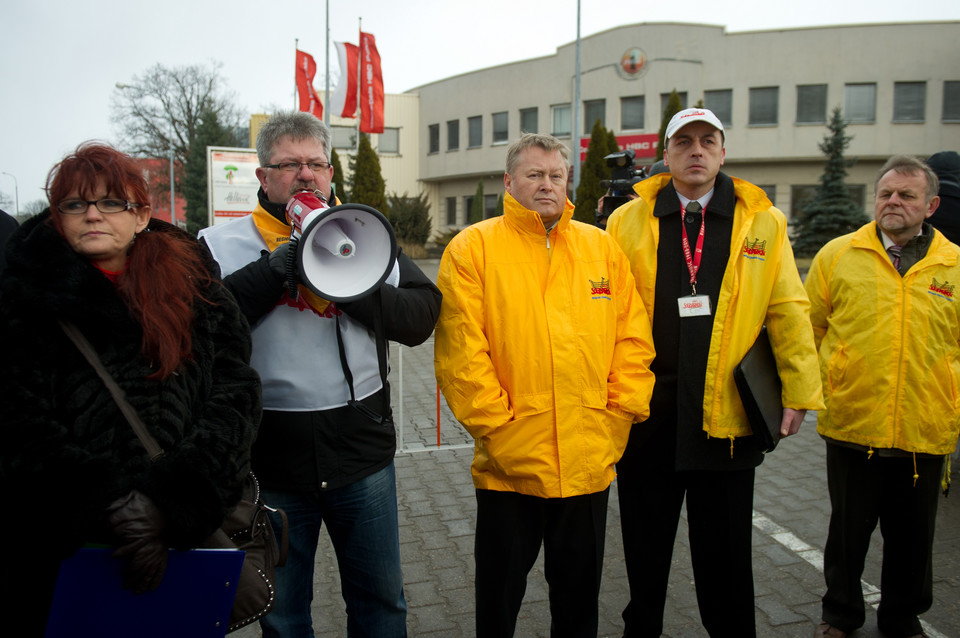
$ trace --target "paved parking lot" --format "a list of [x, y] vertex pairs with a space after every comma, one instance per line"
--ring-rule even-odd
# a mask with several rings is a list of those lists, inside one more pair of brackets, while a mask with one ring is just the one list
[[[453, 638], [473, 636], [473, 533], [477, 509], [469, 468], [472, 455], [471, 438], [457, 425], [442, 400], [440, 408], [441, 449], [437, 449], [437, 400], [432, 361], [433, 339], [415, 349], [391, 347], [391, 377], [395, 414], [403, 437], [397, 459], [401, 550], [404, 563], [405, 589], [409, 607], [408, 625], [410, 636]], [[758, 635], [762, 638], [810, 638], [820, 613], [822, 547], [826, 538], [829, 508], [825, 476], [824, 444], [817, 434], [810, 414], [800, 433], [780, 445], [757, 471], [753, 541]], [[954, 496], [941, 499], [934, 551], [934, 607], [924, 617], [931, 638], [960, 638], [960, 486], [955, 485]], [[683, 518], [675, 547], [666, 611], [665, 635], [674, 638], [706, 637], [699, 621]], [[620, 613], [629, 598], [623, 561], [615, 481], [609, 507], [605, 569], [600, 602], [600, 637], [622, 635]], [[317, 557], [314, 619], [317, 636], [345, 637], [345, 615], [339, 589], [335, 555], [327, 537], [323, 533]], [[541, 559], [530, 574], [525, 602], [521, 610], [517, 632], [519, 638], [549, 636], [549, 612]], [[876, 531], [863, 579], [868, 592], [880, 585], [880, 531]], [[868, 610], [866, 627], [854, 634], [854, 638], [879, 638], [874, 610]], [[260, 635], [254, 627], [232, 635], [249, 638]], [[423, 266], [427, 274], [435, 275], [435, 262]]]

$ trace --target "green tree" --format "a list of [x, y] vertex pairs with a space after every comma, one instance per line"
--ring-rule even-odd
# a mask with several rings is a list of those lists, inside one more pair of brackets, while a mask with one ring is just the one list
[[478, 183], [477, 188], [468, 213], [468, 224], [473, 224], [483, 220], [483, 208], [484, 192], [482, 179]]
[[208, 208], [208, 182], [207, 147], [230, 145], [235, 143], [235, 134], [221, 124], [216, 111], [208, 108], [202, 115], [193, 141], [188, 149], [180, 180], [181, 192], [187, 202], [186, 221], [186, 229], [191, 235], [208, 226], [209, 217]]
[[665, 141], [666, 128], [669, 122], [676, 113], [682, 110], [683, 106], [679, 95], [675, 88], [671, 93], [664, 111], [659, 133], [659, 140], [657, 149], [656, 160], [662, 160]]
[[621, 150], [619, 143], [615, 134], [613, 131], [608, 129], [606, 130], [607, 138], [607, 154], [617, 153]]
[[352, 162], [353, 167], [352, 178], [350, 186], [350, 197], [352, 202], [364, 204], [378, 210], [390, 220], [390, 209], [385, 190], [385, 182], [382, 176], [378, 154], [373, 149], [368, 135], [360, 134], [357, 153]]
[[606, 187], [600, 185], [602, 181], [610, 179], [611, 169], [606, 164], [604, 157], [610, 153], [608, 132], [598, 118], [592, 129], [590, 141], [580, 176], [580, 180], [575, 196], [575, 202], [574, 219], [585, 223], [592, 224], [596, 223], [596, 213], [598, 200], [606, 191]]
[[495, 212], [495, 216], [502, 216], [504, 213], [504, 198], [503, 194], [499, 194], [498, 197]]
[[411, 197], [405, 192], [401, 197], [394, 193], [390, 197], [390, 205], [393, 228], [398, 242], [411, 257], [418, 256], [413, 248], [417, 247], [421, 249], [430, 237], [431, 229], [430, 206], [425, 193], [420, 193], [415, 197]]
[[861, 207], [851, 195], [845, 181], [849, 168], [855, 163], [855, 159], [847, 160], [843, 155], [852, 137], [845, 134], [845, 124], [840, 106], [834, 108], [827, 126], [828, 132], [818, 146], [827, 159], [814, 198], [799, 211], [794, 211], [795, 220], [793, 248], [798, 256], [807, 257], [815, 255], [824, 244], [836, 237], [854, 231], [869, 220]]
[[333, 177], [333, 184], [336, 197], [344, 204], [348, 201], [348, 194], [344, 184], [344, 176], [339, 155], [335, 149], [331, 149], [330, 160], [334, 172]]

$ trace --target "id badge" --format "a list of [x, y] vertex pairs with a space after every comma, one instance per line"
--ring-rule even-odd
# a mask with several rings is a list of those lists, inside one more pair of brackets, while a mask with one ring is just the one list
[[710, 299], [708, 295], [691, 295], [678, 298], [679, 316], [682, 317], [711, 316], [711, 310]]

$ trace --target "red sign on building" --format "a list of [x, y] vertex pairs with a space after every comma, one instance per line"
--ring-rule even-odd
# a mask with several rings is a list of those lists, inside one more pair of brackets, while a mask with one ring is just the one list
[[[657, 148], [659, 141], [659, 134], [641, 134], [639, 135], [633, 135], [617, 136], [617, 141], [621, 151], [631, 149], [635, 151], [635, 162], [639, 165], [655, 162]], [[590, 137], [580, 139], [580, 162], [584, 163]]]

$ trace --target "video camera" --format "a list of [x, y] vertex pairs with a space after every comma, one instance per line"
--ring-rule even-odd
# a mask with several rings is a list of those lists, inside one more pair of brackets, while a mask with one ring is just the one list
[[611, 179], [601, 181], [600, 186], [607, 188], [603, 201], [603, 208], [596, 213], [597, 226], [604, 227], [606, 219], [617, 208], [630, 201], [634, 193], [633, 185], [647, 177], [643, 167], [637, 169], [634, 164], [635, 150], [629, 149], [624, 151], [610, 154], [604, 157], [607, 166], [612, 167]]

